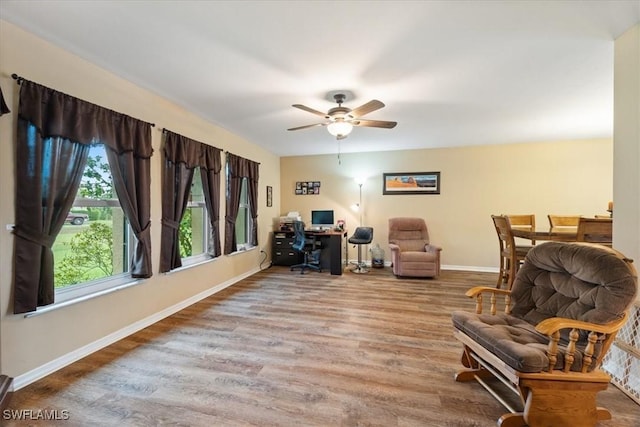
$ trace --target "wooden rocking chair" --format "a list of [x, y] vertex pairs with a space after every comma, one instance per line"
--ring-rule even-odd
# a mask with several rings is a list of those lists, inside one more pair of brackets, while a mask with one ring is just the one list
[[[476, 314], [456, 310], [453, 314], [454, 336], [465, 345], [461, 363], [467, 368], [457, 372], [456, 381], [476, 380], [510, 411], [499, 419], [497, 425], [505, 427], [522, 426], [587, 427], [612, 417], [609, 411], [596, 405], [596, 394], [608, 387], [610, 376], [600, 368], [602, 361], [617, 333], [627, 320], [627, 311], [633, 302], [637, 291], [637, 273], [630, 260], [611, 248], [585, 243], [548, 242], [534, 247], [529, 252], [523, 265], [518, 272], [511, 290], [482, 287], [471, 288], [465, 295], [476, 298]], [[515, 408], [491, 387], [491, 379], [499, 380], [520, 397], [522, 408]], [[483, 313], [483, 295], [489, 293], [490, 313]], [[499, 301], [504, 298], [504, 310], [498, 310]]]

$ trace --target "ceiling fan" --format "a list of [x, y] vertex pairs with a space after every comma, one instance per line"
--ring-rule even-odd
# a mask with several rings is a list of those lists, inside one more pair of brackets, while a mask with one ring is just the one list
[[366, 120], [360, 117], [384, 107], [386, 105], [378, 100], [372, 100], [354, 109], [343, 107], [342, 104], [345, 100], [346, 96], [341, 93], [332, 95], [338, 105], [339, 106], [330, 108], [327, 114], [300, 104], [293, 104], [292, 106], [322, 117], [327, 120], [324, 122], [301, 126], [287, 129], [291, 131], [320, 126], [327, 126], [329, 133], [335, 136], [338, 140], [346, 138], [354, 126], [367, 127], [374, 127], [392, 129], [398, 124], [394, 121]]

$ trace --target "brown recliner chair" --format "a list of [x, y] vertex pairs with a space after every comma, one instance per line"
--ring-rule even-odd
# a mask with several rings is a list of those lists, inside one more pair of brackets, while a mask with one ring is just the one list
[[443, 248], [430, 244], [428, 230], [424, 219], [420, 218], [399, 217], [389, 219], [389, 235], [388, 235], [393, 273], [397, 276], [418, 277], [437, 277], [440, 273], [440, 253]]
[[[596, 405], [596, 394], [608, 387], [610, 376], [601, 369], [601, 364], [617, 333], [628, 318], [627, 312], [637, 293], [637, 273], [630, 260], [617, 251], [600, 245], [577, 243], [548, 242], [531, 248], [517, 274], [511, 290], [480, 287], [471, 288], [465, 295], [476, 299], [476, 312], [454, 311], [452, 317], [456, 337], [465, 346], [461, 362], [465, 368], [457, 373], [456, 380], [461, 382], [476, 380], [510, 411], [497, 421], [500, 427], [542, 426], [565, 427], [592, 427], [600, 420], [611, 419], [611, 412]], [[520, 405], [515, 405], [494, 388], [496, 378], [520, 398]], [[483, 294], [485, 304], [490, 306], [488, 312], [483, 310]], [[498, 306], [504, 297], [504, 308]]]

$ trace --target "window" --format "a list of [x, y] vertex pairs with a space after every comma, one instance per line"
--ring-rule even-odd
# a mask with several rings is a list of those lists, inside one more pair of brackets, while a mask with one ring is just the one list
[[194, 175], [191, 187], [189, 200], [179, 228], [179, 245], [180, 255], [183, 259], [188, 258], [199, 259], [206, 251], [209, 243], [207, 237], [211, 235], [207, 213], [204, 193], [198, 166], [194, 170]]
[[165, 273], [183, 266], [196, 264], [220, 255], [219, 224], [220, 171], [221, 167], [220, 149], [202, 143], [164, 129], [162, 204], [160, 262], [160, 272]]
[[[75, 226], [82, 227], [89, 217], [89, 213], [77, 212], [78, 208], [111, 207], [111, 215], [103, 218], [111, 228], [99, 227], [105, 239], [112, 239], [110, 263], [103, 259], [90, 261], [102, 263], [96, 268], [103, 270], [96, 273], [95, 268], [87, 268], [80, 280], [58, 279], [58, 284], [68, 285], [103, 279], [94, 279], [93, 274], [107, 279], [117, 272], [116, 263], [122, 250], [132, 261], [124, 263], [122, 269], [129, 268], [129, 277], [144, 279], [152, 276], [150, 220], [150, 160], [153, 153], [150, 124], [29, 81], [18, 79], [21, 86], [17, 127], [16, 156], [19, 167], [15, 168], [17, 187], [15, 203], [13, 307], [14, 314], [28, 313], [60, 300], [56, 298], [55, 260], [52, 248], [75, 202], [76, 218], [71, 220]], [[94, 206], [78, 204], [76, 200], [83, 178], [87, 188], [87, 180], [105, 181], [108, 190], [115, 189], [121, 200], [127, 200], [121, 207], [137, 240], [125, 239], [127, 226], [118, 229], [114, 208], [118, 204], [104, 194], [94, 197]], [[91, 164], [87, 164], [91, 148], [102, 144], [108, 149], [102, 148], [101, 161], [96, 163], [96, 174], [85, 176], [85, 172], [92, 172]], [[118, 172], [110, 176], [104, 175], [98, 164], [103, 164], [104, 154], [108, 159], [110, 169]], [[119, 235], [123, 238], [123, 247], [113, 247]], [[107, 245], [97, 246], [95, 250], [106, 249]], [[85, 244], [95, 244], [91, 239], [85, 239]], [[91, 189], [102, 191], [98, 184]], [[81, 254], [79, 250], [74, 249], [71, 254]], [[78, 240], [75, 248], [82, 247]], [[136, 249], [130, 249], [132, 242]]]
[[257, 192], [259, 173], [259, 163], [242, 158], [231, 153], [227, 153], [226, 172], [226, 217], [230, 220], [225, 222], [225, 234], [224, 255], [256, 247], [258, 243], [257, 234]]
[[238, 250], [244, 250], [251, 247], [249, 236], [251, 236], [251, 220], [250, 209], [247, 184], [248, 186], [248, 179], [246, 178], [242, 178], [240, 192], [240, 201], [238, 213], [236, 220], [235, 233]]
[[56, 301], [61, 302], [121, 284], [130, 279], [128, 274], [132, 250], [135, 245], [134, 235], [131, 231], [115, 192], [104, 145], [100, 144], [91, 147], [81, 182], [72, 208], [52, 248], [54, 255], [54, 283], [56, 295]]

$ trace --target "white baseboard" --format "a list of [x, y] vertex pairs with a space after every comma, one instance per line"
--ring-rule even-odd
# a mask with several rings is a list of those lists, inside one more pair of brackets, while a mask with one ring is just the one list
[[13, 383], [13, 391], [18, 390], [80, 359], [120, 340], [153, 324], [195, 303], [232, 285], [245, 278], [257, 273], [260, 269], [256, 268], [217, 285], [152, 315], [93, 342], [77, 349], [21, 375], [14, 378]]
[[469, 266], [454, 265], [442, 265], [441, 268], [442, 270], [463, 271], [479, 272], [498, 273], [500, 268], [494, 267]]
[[[487, 267], [477, 266], [455, 265], [441, 265], [441, 270], [461, 271], [480, 272], [499, 273], [499, 267]], [[391, 267], [391, 261], [385, 261], [384, 263], [385, 267]], [[365, 264], [369, 267], [371, 267], [371, 260], [364, 260]], [[350, 262], [357, 262], [357, 258], [356, 260], [350, 260]]]

